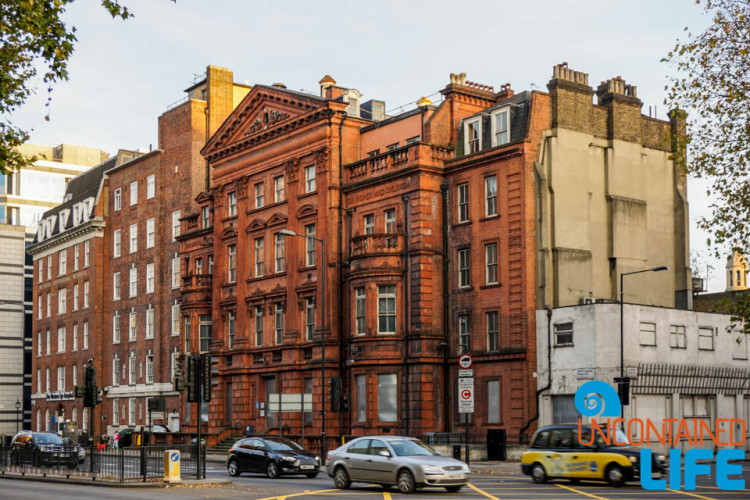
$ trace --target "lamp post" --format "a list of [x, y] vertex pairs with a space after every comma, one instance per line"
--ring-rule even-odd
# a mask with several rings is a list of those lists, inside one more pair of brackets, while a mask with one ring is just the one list
[[16, 425], [17, 423], [16, 433], [18, 433], [19, 429], [19, 417], [21, 405], [20, 400], [15, 401], [16, 417]]
[[313, 240], [321, 244], [321, 288], [320, 292], [321, 296], [321, 339], [322, 343], [321, 354], [321, 408], [320, 413], [322, 417], [321, 432], [322, 451], [321, 452], [321, 463], [325, 465], [326, 456], [326, 370], [325, 313], [326, 315], [325, 303], [326, 265], [325, 240], [314, 237], [305, 235], [301, 235], [287, 229], [283, 229], [278, 232], [284, 236], [292, 236], [304, 238], [308, 240]]
[[[660, 266], [643, 270], [629, 272], [620, 274], [620, 377], [617, 381], [618, 385], [618, 392], [620, 395], [622, 404], [622, 388], [625, 383], [624, 368], [624, 304], [623, 300], [624, 294], [623, 279], [625, 276], [649, 272], [656, 272], [669, 270], [669, 266]], [[620, 404], [620, 417], [623, 418], [624, 412], [624, 405]]]

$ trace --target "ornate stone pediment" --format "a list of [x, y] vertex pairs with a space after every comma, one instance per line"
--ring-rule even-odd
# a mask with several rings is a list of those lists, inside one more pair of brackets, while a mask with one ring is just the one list
[[308, 204], [303, 204], [297, 211], [296, 217], [299, 219], [302, 218], [316, 215], [318, 211], [316, 205]]
[[289, 118], [289, 113], [266, 107], [258, 117], [251, 124], [246, 131], [244, 135], [250, 135], [267, 129], [271, 126], [284, 120]]
[[287, 222], [288, 218], [286, 215], [278, 213], [274, 213], [269, 219], [266, 224], [266, 225], [270, 227], [275, 225], [284, 224]]
[[249, 224], [247, 228], [247, 232], [250, 232], [263, 229], [266, 227], [266, 223], [263, 220], [256, 218]]

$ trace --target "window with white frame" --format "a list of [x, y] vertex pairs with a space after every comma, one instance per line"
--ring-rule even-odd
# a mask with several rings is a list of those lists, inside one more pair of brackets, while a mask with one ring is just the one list
[[48, 293], [46, 295], [46, 317], [51, 317], [51, 295], [52, 294]]
[[179, 336], [180, 330], [180, 305], [175, 301], [171, 308], [171, 332], [172, 336]]
[[714, 350], [714, 344], [713, 340], [714, 336], [714, 329], [710, 327], [699, 327], [698, 332], [698, 346], [699, 350]]
[[43, 388], [42, 381], [42, 373], [41, 369], [37, 369], [37, 377], [36, 392], [39, 393], [43, 392], [44, 386]]
[[227, 279], [229, 283], [236, 283], [236, 244], [232, 244], [228, 246], [227, 261], [227, 268], [228, 274]]
[[117, 188], [114, 192], [114, 211], [118, 211], [121, 210], [122, 195], [122, 191], [121, 188]]
[[210, 315], [199, 315], [199, 341], [200, 343], [199, 348], [201, 353], [208, 352], [210, 347], [210, 343], [212, 339], [212, 319]]
[[481, 117], [479, 117], [465, 121], [465, 127], [464, 131], [465, 135], [465, 142], [466, 154], [473, 154], [479, 152], [481, 149], [481, 139], [482, 135], [481, 126]]
[[263, 345], [263, 306], [254, 306], [255, 328], [255, 346], [259, 347]]
[[51, 333], [49, 329], [46, 332], [46, 355], [50, 355], [51, 353]]
[[129, 251], [131, 254], [137, 252], [137, 223], [135, 223], [130, 225], [129, 230]]
[[210, 210], [209, 206], [203, 206], [201, 209], [201, 227], [202, 229], [206, 229], [210, 227]]
[[38, 262], [38, 282], [41, 283], [44, 281], [44, 262], [41, 258]]
[[172, 212], [172, 241], [175, 241], [177, 237], [179, 237], [181, 233], [180, 220], [181, 215], [181, 211], [177, 210]]
[[46, 392], [50, 392], [51, 386], [50, 368], [46, 368], [46, 374], [45, 372], [46, 377], [46, 381], [45, 379], [46, 385], [45, 384], [46, 389]]
[[458, 249], [458, 284], [459, 288], [465, 288], [471, 286], [470, 273], [470, 248]]
[[58, 276], [62, 276], [66, 274], [67, 264], [67, 248], [58, 252], [58, 259], [59, 269]]
[[63, 288], [58, 290], [58, 314], [62, 314], [66, 313], [67, 307], [67, 290]]
[[179, 254], [174, 254], [171, 263], [171, 288], [176, 289], [180, 287], [181, 264]]
[[396, 316], [397, 312], [396, 305], [396, 285], [378, 285], [378, 334], [391, 334], [396, 332]]
[[711, 416], [712, 399], [705, 395], [686, 395], [681, 396], [682, 402], [682, 415], [684, 419], [693, 418], [700, 418], [709, 419]]
[[497, 215], [497, 175], [493, 175], [485, 178], [485, 216], [489, 217]]
[[283, 342], [284, 326], [285, 318], [284, 309], [284, 305], [280, 302], [274, 303], [274, 333], [275, 345], [281, 345]]
[[188, 315], [184, 315], [184, 343], [185, 345], [184, 352], [189, 353], [191, 352], [192, 335], [191, 322], [191, 317]]
[[146, 384], [154, 384], [154, 357], [151, 353], [146, 356]]
[[66, 383], [65, 385], [66, 380], [65, 379], [66, 371], [64, 366], [59, 366], [57, 369], [57, 390], [61, 392], [65, 392]]
[[227, 196], [227, 216], [232, 217], [237, 215], [237, 199], [236, 192], [230, 192]]
[[233, 348], [235, 343], [236, 327], [236, 315], [235, 311], [227, 311], [227, 344], [229, 349]]
[[384, 211], [384, 232], [387, 234], [392, 234], [396, 232], [396, 218], [395, 209], [389, 209]]
[[49, 281], [52, 277], [52, 257], [50, 254], [47, 258], [47, 278]]
[[72, 351], [77, 351], [79, 346], [78, 341], [78, 325], [76, 322], [73, 326], [72, 337]]
[[510, 117], [509, 108], [506, 108], [496, 111], [492, 115], [492, 133], [493, 131], [492, 142], [493, 147], [500, 146], [510, 142]]
[[129, 341], [137, 341], [137, 313], [134, 309], [129, 314], [129, 329], [128, 327], [129, 336], [128, 334]]
[[86, 320], [86, 322], [83, 322], [83, 350], [87, 350], [89, 347], [89, 324]]
[[458, 316], [459, 344], [459, 352], [462, 354], [466, 353], [470, 353], [471, 347], [470, 318], [468, 314], [462, 314]]
[[561, 323], [554, 324], [555, 346], [570, 346], [574, 345], [574, 326], [573, 322], [565, 322]]
[[214, 260], [213, 255], [209, 255], [207, 258], [208, 261], [207, 266], [207, 272], [209, 275], [213, 275], [214, 264]]
[[306, 266], [314, 266], [316, 262], [316, 228], [315, 224], [310, 224], [305, 226], [306, 246]]
[[40, 293], [37, 298], [37, 320], [41, 320], [43, 316], [43, 298], [41, 294], [42, 293]]
[[84, 281], [83, 286], [83, 308], [88, 308], [89, 306], [89, 281]]
[[90, 245], [88, 240], [84, 242], [84, 268], [88, 268], [90, 261]]
[[487, 383], [487, 423], [498, 424], [501, 422], [500, 415], [500, 380], [489, 380]]
[[121, 400], [117, 399], [113, 399], [112, 404], [112, 425], [118, 426], [120, 421], [119, 401]]
[[363, 216], [363, 229], [365, 235], [369, 235], [374, 233], [374, 214], [368, 214]]
[[490, 352], [494, 352], [499, 350], [499, 315], [498, 311], [488, 311], [486, 314], [487, 342], [488, 350]]
[[274, 202], [280, 202], [285, 200], [286, 198], [285, 186], [284, 175], [278, 176], [273, 178], [274, 186]]
[[89, 422], [89, 408], [84, 408], [82, 411], [81, 424], [81, 428], [84, 432], [88, 430]]
[[356, 422], [366, 422], [367, 418], [367, 388], [366, 375], [355, 375], [356, 383]]
[[149, 218], [146, 222], [146, 227], [147, 233], [146, 248], [150, 248], [154, 247], [155, 243], [155, 218]]
[[640, 345], [647, 346], [656, 346], [656, 324], [652, 322], [640, 322], [639, 327], [639, 341]]
[[305, 299], [305, 337], [306, 341], [312, 341], [314, 334], [315, 310], [315, 302], [313, 298], [309, 297]]
[[121, 368], [119, 356], [116, 352], [113, 357], [112, 366], [112, 386], [119, 386], [120, 384], [121, 372]]
[[264, 207], [264, 182], [256, 183], [254, 187], [255, 195], [255, 209]]
[[128, 417], [128, 426], [136, 426], [136, 398], [129, 398], [128, 403], [128, 408], [129, 412]]
[[76, 271], [79, 269], [80, 248], [78, 244], [77, 244], [73, 247], [74, 251], [73, 270]]
[[154, 263], [152, 262], [147, 264], [146, 271], [146, 279], [147, 277], [146, 286], [146, 293], [153, 293], [154, 291], [155, 278]]
[[137, 381], [137, 360], [134, 352], [131, 352], [128, 361], [128, 385], [135, 385]]
[[38, 357], [42, 356], [43, 348], [43, 336], [41, 331], [39, 331], [37, 337], [37, 357]]
[[255, 269], [255, 277], [261, 277], [265, 274], [264, 261], [264, 240], [263, 236], [258, 238], [255, 238], [254, 243]]
[[137, 297], [137, 268], [132, 266], [129, 270], [129, 297]]
[[469, 219], [469, 186], [468, 182], [463, 182], [465, 183], [458, 184], [457, 188], [458, 206], [458, 212], [457, 214], [459, 223], [463, 222], [467, 222]]
[[305, 183], [306, 193], [310, 193], [316, 190], [316, 169], [314, 164], [309, 166], [305, 167]]
[[75, 284], [73, 288], [73, 311], [77, 311], [79, 308], [79, 285]]
[[72, 385], [74, 386], [78, 385], [78, 365], [74, 364], [73, 366], [72, 364]]
[[147, 199], [151, 199], [155, 197], [155, 176], [156, 175], [152, 174], [147, 177]]
[[113, 300], [120, 300], [121, 296], [120, 283], [120, 272], [115, 272], [113, 275]]
[[203, 274], [203, 259], [200, 257], [196, 257], [194, 260], [195, 270], [195, 274], [199, 276]]
[[138, 200], [138, 185], [137, 181], [135, 181], [130, 183], [130, 204], [131, 206], [137, 204]]
[[493, 243], [485, 245], [486, 277], [486, 284], [489, 285], [498, 283], [498, 260], [497, 243]]
[[155, 317], [155, 313], [153, 305], [149, 305], [146, 311], [146, 338], [150, 339], [154, 338], [154, 332], [155, 326], [154, 321]]
[[684, 325], [670, 325], [670, 347], [675, 348], [686, 349], [686, 331]]
[[357, 287], [355, 290], [355, 335], [366, 335], [366, 291], [365, 287]]
[[275, 260], [275, 272], [278, 273], [285, 271], [285, 236], [279, 233], [275, 233], [275, 244], [274, 248]]
[[177, 348], [174, 349], [176, 350], [172, 352], [170, 356], [170, 380], [173, 380], [177, 374], [176, 372], [177, 362], [177, 358], [181, 355], [179, 354], [181, 353], [177, 352]]
[[378, 374], [378, 420], [381, 422], [396, 422], [398, 419], [398, 401], [397, 378], [397, 374]]
[[57, 331], [58, 339], [58, 344], [57, 353], [64, 353], [66, 349], [66, 327], [59, 327]]

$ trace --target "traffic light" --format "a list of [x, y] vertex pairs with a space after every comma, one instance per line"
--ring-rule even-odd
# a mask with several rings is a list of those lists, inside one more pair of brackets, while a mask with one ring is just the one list
[[331, 406], [329, 411], [336, 412], [342, 411], [341, 410], [342, 381], [340, 377], [334, 377], [329, 381], [330, 387], [329, 387]]
[[341, 397], [341, 401], [340, 410], [343, 412], [348, 412], [350, 408], [350, 398], [349, 394], [342, 394]]
[[203, 402], [207, 402], [211, 401], [212, 380], [211, 367], [211, 358], [210, 354], [203, 354], [201, 358], [202, 380], [201, 380], [203, 388], [202, 393]]
[[173, 390], [179, 392], [185, 390], [185, 366], [186, 354], [181, 354], [175, 357], [175, 365], [173, 383]]
[[200, 371], [198, 369], [199, 359], [193, 355], [189, 355], [187, 358], [187, 374], [185, 382], [187, 390], [187, 398], [188, 402], [198, 402], [199, 398], [198, 390], [199, 384], [198, 385]]

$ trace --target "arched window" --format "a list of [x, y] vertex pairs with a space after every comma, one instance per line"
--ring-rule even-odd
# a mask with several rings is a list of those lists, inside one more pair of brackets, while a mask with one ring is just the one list
[[72, 412], [72, 421], [76, 423], [78, 422], [78, 412], [77, 408], [74, 408]]
[[742, 285], [741, 280], [740, 270], [737, 270], [736, 273], [736, 282], [738, 287]]
[[82, 420], [81, 427], [84, 431], [88, 429], [88, 414], [89, 410], [88, 408], [84, 408], [82, 412]]
[[50, 412], [48, 408], [45, 413], [45, 422], [44, 427], [45, 431], [50, 431]]
[[36, 422], [35, 431], [39, 432], [40, 430], [41, 432], [41, 410], [37, 410], [36, 413]]

